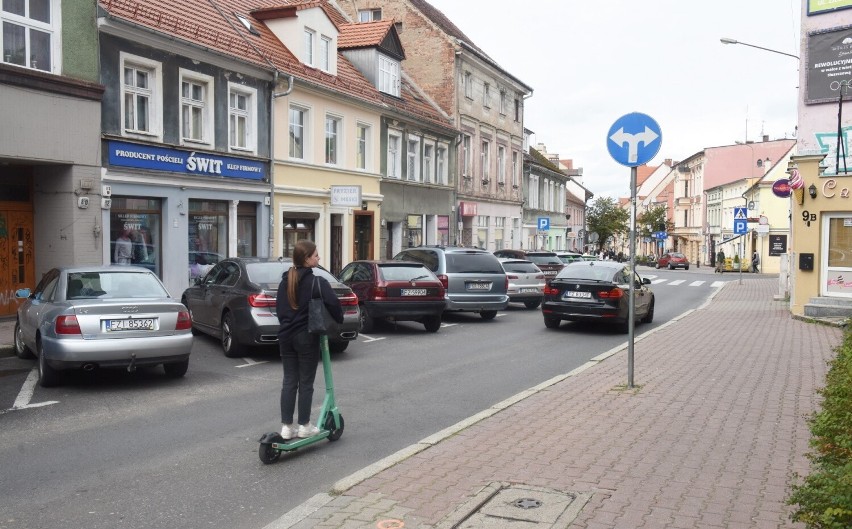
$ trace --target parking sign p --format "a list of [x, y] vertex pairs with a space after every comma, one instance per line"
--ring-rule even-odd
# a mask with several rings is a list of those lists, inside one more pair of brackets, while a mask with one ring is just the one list
[[549, 220], [551, 220], [547, 217], [539, 217], [538, 220], [538, 230], [540, 231], [544, 231], [549, 230]]

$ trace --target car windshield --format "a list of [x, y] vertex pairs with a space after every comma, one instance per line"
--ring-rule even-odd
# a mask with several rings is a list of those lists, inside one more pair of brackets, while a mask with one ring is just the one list
[[446, 253], [446, 268], [448, 273], [474, 273], [503, 274], [504, 271], [499, 261], [494, 255], [487, 253]]
[[[285, 261], [281, 262], [271, 261], [269, 262], [258, 262], [246, 264], [249, 280], [254, 283], [259, 284], [269, 289], [277, 288], [284, 275], [293, 265], [292, 261]], [[321, 277], [332, 283], [338, 283], [339, 280], [322, 267], [316, 266], [313, 270], [314, 275]]]
[[586, 262], [583, 263], [571, 264], [562, 269], [557, 276], [558, 279], [579, 279], [601, 281], [612, 281], [616, 271], [610, 267], [601, 266]]
[[168, 293], [153, 274], [144, 272], [124, 271], [110, 271], [108, 272], [70, 272], [68, 276], [67, 299], [104, 298], [135, 298], [168, 297]]
[[503, 267], [506, 272], [521, 273], [536, 273], [540, 271], [536, 265], [530, 262], [504, 262]]
[[383, 279], [387, 281], [409, 281], [427, 279], [436, 279], [432, 273], [425, 266], [419, 265], [409, 265], [383, 264], [378, 267]]
[[685, 257], [684, 254], [680, 253], [672, 253], [671, 256], [671, 258], [677, 258], [681, 259]]

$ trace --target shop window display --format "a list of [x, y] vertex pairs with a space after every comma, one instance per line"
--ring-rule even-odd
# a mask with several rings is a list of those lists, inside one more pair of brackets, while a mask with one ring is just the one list
[[156, 198], [139, 198], [113, 197], [110, 212], [110, 260], [112, 264], [134, 265], [146, 267], [159, 275], [161, 271], [161, 200]]

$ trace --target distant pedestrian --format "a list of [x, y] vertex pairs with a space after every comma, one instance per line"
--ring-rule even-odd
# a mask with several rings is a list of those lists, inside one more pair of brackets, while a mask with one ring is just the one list
[[716, 256], [716, 264], [715, 273], [724, 273], [725, 263], [726, 258], [724, 252], [720, 249]]
[[750, 270], [754, 273], [759, 273], [759, 269], [758, 266], [760, 263], [760, 258], [759, 253], [755, 250], [753, 253], [751, 265], [752, 270]]

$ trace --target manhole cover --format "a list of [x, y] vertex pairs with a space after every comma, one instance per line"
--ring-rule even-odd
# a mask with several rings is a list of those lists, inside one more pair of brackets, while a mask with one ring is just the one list
[[520, 498], [511, 503], [516, 507], [523, 509], [531, 509], [540, 507], [542, 504], [542, 502], [536, 499], [532, 498]]

